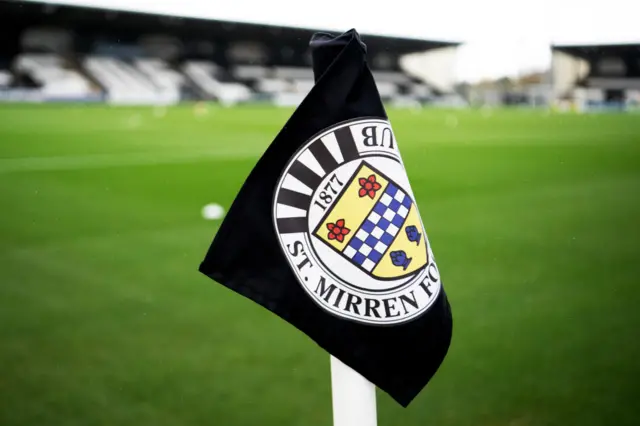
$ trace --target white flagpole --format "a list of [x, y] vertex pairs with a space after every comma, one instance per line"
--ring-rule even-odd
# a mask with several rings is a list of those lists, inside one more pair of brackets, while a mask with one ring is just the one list
[[331, 356], [331, 374], [332, 394], [333, 414], [334, 426], [377, 426], [376, 392], [375, 386], [365, 378], [333, 356]]

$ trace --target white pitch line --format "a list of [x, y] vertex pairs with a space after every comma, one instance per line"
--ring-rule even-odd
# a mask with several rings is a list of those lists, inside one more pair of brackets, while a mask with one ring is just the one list
[[77, 170], [114, 167], [170, 164], [191, 163], [206, 160], [251, 158], [259, 156], [263, 151], [253, 149], [242, 150], [238, 149], [233, 151], [225, 150], [216, 150], [181, 152], [160, 152], [109, 154], [100, 154], [76, 156], [31, 157], [11, 158], [0, 159], [0, 174], [35, 171]]

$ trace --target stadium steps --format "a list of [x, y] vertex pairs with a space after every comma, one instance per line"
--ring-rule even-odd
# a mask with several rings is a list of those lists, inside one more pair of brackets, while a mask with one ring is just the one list
[[210, 61], [193, 61], [186, 61], [182, 68], [183, 72], [191, 82], [199, 88], [206, 98], [215, 99], [225, 104], [233, 104], [250, 100], [252, 97], [252, 93], [248, 86], [237, 82], [231, 82], [223, 81], [222, 69], [214, 63]]
[[211, 93], [205, 89], [204, 84], [197, 81], [197, 77], [194, 78], [194, 70], [188, 70], [187, 68], [189, 61], [186, 62], [177, 68], [182, 71], [185, 76], [186, 82], [186, 86], [190, 88], [196, 93], [199, 99], [208, 100], [214, 100], [217, 98]]
[[256, 91], [263, 94], [271, 99], [274, 104], [284, 106], [296, 106], [303, 100], [315, 84], [313, 71], [309, 68], [282, 66], [270, 67], [260, 76], [254, 81], [254, 87]]
[[89, 55], [84, 60], [84, 65], [88, 72], [92, 73], [106, 90], [107, 100], [112, 103], [123, 104], [163, 104], [176, 102], [171, 97], [159, 91], [155, 84], [132, 64], [127, 63], [119, 58]]
[[16, 72], [28, 75], [36, 82], [40, 85], [40, 89], [45, 96], [52, 99], [81, 99], [92, 95], [90, 84], [82, 75], [74, 69], [70, 67], [68, 61], [61, 56], [49, 53], [24, 53], [19, 55], [15, 58], [13, 66]]
[[181, 88], [185, 82], [185, 78], [183, 74], [171, 68], [167, 62], [158, 58], [140, 58], [133, 60], [132, 65], [146, 77], [148, 78], [155, 87], [159, 95], [165, 102], [176, 103], [180, 101]]
[[12, 74], [10, 70], [6, 69], [0, 69], [0, 88], [3, 88], [10, 87], [14, 80], [13, 74]]
[[182, 82], [180, 86], [180, 99], [183, 101], [190, 101], [201, 100], [205, 98], [205, 94], [203, 92], [182, 70], [182, 63], [177, 61], [167, 61], [167, 67], [174, 72], [180, 74], [182, 77]]
[[89, 83], [92, 90], [96, 93], [104, 94], [107, 90], [101, 83], [98, 79], [97, 79], [89, 72], [84, 68], [82, 64], [82, 60], [78, 57], [67, 58], [71, 67], [84, 77]]

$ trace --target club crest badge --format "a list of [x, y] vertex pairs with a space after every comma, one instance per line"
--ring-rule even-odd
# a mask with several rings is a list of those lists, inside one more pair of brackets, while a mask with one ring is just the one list
[[274, 197], [274, 225], [284, 253], [301, 285], [320, 306], [339, 317], [370, 324], [396, 324], [412, 320], [424, 313], [436, 299], [441, 287], [439, 274], [389, 121], [378, 119], [360, 119], [339, 124], [313, 137], [291, 158], [280, 179]]

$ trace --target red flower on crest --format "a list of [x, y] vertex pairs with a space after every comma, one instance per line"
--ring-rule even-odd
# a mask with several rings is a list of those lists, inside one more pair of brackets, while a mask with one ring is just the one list
[[330, 240], [336, 240], [340, 242], [344, 242], [344, 236], [350, 232], [350, 229], [345, 227], [345, 223], [344, 219], [338, 219], [335, 224], [333, 223], [328, 223], [327, 228], [329, 229], [328, 238]]
[[359, 197], [369, 196], [372, 200], [375, 196], [375, 193], [381, 188], [381, 184], [376, 181], [376, 176], [372, 174], [367, 178], [359, 178], [359, 183], [361, 187], [359, 190]]

